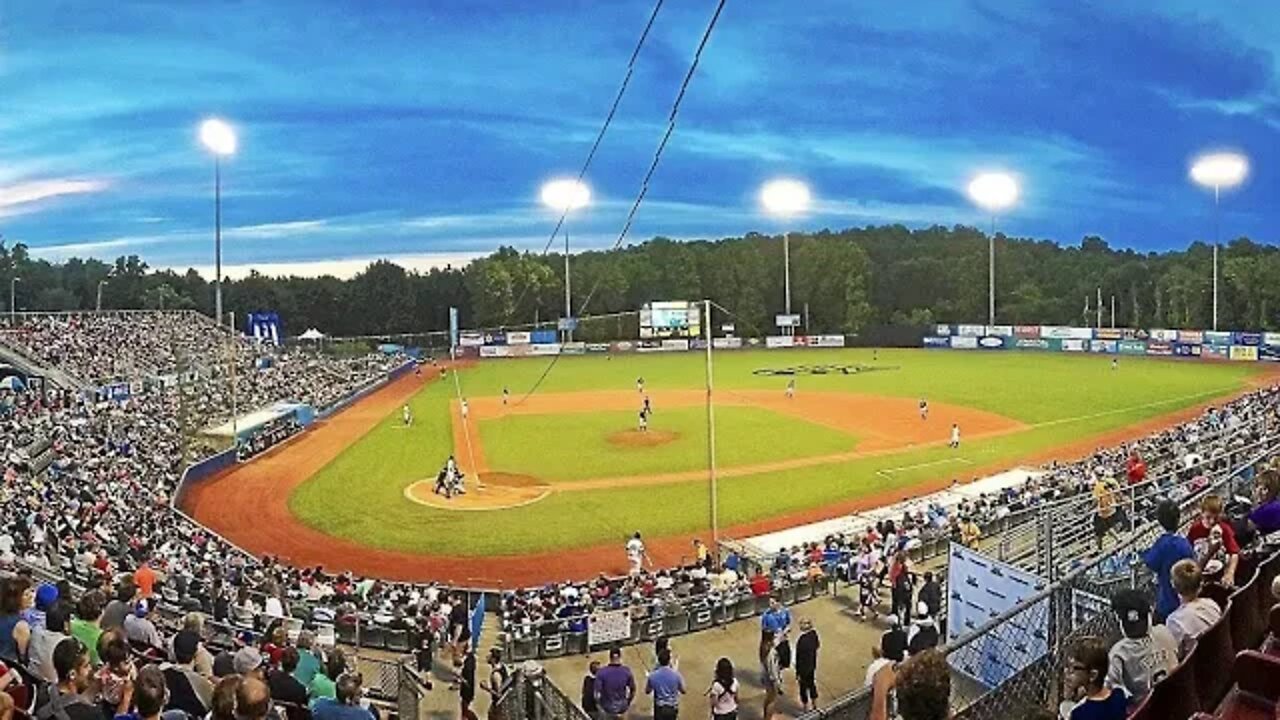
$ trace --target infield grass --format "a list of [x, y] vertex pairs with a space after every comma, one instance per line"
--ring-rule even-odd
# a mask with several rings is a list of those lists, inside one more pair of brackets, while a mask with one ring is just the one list
[[[852, 375], [800, 376], [797, 389], [927, 398], [1002, 414], [1030, 426], [1019, 432], [966, 442], [958, 452], [935, 446], [861, 457], [811, 467], [724, 478], [719, 489], [720, 524], [726, 526], [817, 507], [874, 493], [903, 490], [926, 480], [973, 476], [973, 468], [1037, 454], [1243, 389], [1258, 365], [1250, 363], [1216, 363], [1123, 357], [1118, 370], [1111, 370], [1109, 357], [1039, 353], [904, 350], [880, 351], [875, 362], [869, 349], [723, 352], [716, 356], [716, 388], [775, 389], [781, 393], [786, 378], [755, 374], [760, 369], [831, 363], [875, 365], [886, 369]], [[372, 546], [416, 552], [461, 555], [521, 554], [619, 542], [636, 529], [655, 536], [703, 531], [709, 522], [709, 493], [705, 481], [554, 493], [529, 506], [489, 512], [453, 512], [425, 507], [404, 498], [404, 488], [416, 480], [433, 476], [453, 448], [448, 406], [454, 383], [431, 383], [412, 399], [416, 425], [403, 430], [395, 412], [292, 494], [289, 507], [303, 522], [325, 532]], [[637, 375], [651, 388], [699, 388], [704, 382], [702, 356], [689, 354], [561, 358], [536, 392], [587, 390], [634, 390]], [[597, 426], [584, 437], [538, 431], [505, 436], [487, 421], [481, 423], [491, 467], [517, 456], [535, 473], [560, 482], [599, 474], [574, 467], [584, 445], [601, 441]], [[718, 459], [779, 451], [777, 446], [805, 444], [815, 432], [813, 424], [782, 417], [764, 433], [749, 412], [734, 420], [729, 412], [717, 424]], [[466, 395], [498, 395], [506, 385], [517, 402], [548, 366], [545, 359], [487, 361], [458, 375]], [[690, 442], [687, 448], [605, 453], [614, 476], [699, 468], [699, 450]], [[688, 438], [706, 432], [690, 409]], [[575, 422], [569, 414], [545, 418], [563, 430]], [[826, 452], [805, 447], [805, 456]]]

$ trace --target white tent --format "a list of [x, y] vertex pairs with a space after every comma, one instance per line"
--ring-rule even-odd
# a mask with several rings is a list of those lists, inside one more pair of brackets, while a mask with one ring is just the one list
[[299, 336], [299, 339], [306, 340], [320, 340], [327, 337], [316, 328], [310, 328]]
[[25, 383], [23, 382], [21, 378], [15, 375], [11, 375], [0, 379], [0, 389], [4, 389], [14, 391], [22, 391], [26, 389]]

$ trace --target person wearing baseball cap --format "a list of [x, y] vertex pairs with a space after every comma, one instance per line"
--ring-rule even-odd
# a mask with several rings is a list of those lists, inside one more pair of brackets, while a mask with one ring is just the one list
[[243, 676], [253, 673], [259, 673], [263, 663], [263, 657], [261, 651], [251, 646], [245, 646], [236, 651], [233, 657], [233, 666], [235, 673]]
[[1124, 636], [1113, 645], [1109, 652], [1107, 682], [1109, 686], [1123, 689], [1132, 702], [1144, 696], [1158, 680], [1173, 671], [1177, 664], [1177, 643], [1165, 625], [1151, 625], [1151, 603], [1141, 591], [1126, 589], [1116, 593], [1111, 600], [1112, 608], [1119, 620]]

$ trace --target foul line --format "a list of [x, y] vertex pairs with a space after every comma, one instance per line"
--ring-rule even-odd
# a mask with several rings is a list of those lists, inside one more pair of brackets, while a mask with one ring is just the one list
[[899, 472], [949, 463], [960, 463], [972, 466], [973, 462], [964, 457], [957, 457], [955, 458], [945, 458], [933, 461], [898, 467], [881, 469], [876, 471], [876, 474], [888, 477], [892, 474]]

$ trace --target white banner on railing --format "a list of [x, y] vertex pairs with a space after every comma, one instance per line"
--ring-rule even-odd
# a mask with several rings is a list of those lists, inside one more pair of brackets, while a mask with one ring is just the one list
[[588, 619], [588, 646], [596, 646], [629, 640], [631, 633], [631, 618], [629, 610], [622, 610], [600, 611], [592, 613]]
[[[947, 572], [947, 587], [950, 597], [947, 607], [947, 641], [951, 642], [973, 632], [992, 619], [1012, 609], [1044, 588], [1044, 582], [1036, 576], [952, 542]], [[1005, 626], [967, 644], [947, 657], [951, 666], [989, 687], [995, 687], [1048, 653], [1048, 598], [1015, 615]]]

